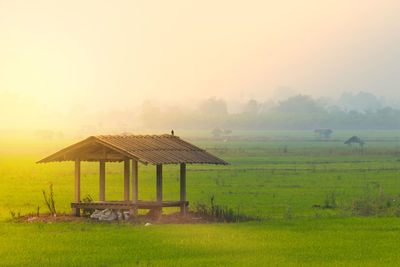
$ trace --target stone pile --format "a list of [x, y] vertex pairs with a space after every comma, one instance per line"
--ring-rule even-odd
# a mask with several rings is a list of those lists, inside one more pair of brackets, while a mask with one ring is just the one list
[[123, 220], [128, 221], [130, 216], [129, 212], [127, 211], [122, 212], [118, 211], [114, 211], [109, 209], [102, 210], [98, 210], [96, 209], [90, 216], [90, 218], [94, 219], [98, 219], [100, 221], [113, 221], [117, 220], [119, 221]]

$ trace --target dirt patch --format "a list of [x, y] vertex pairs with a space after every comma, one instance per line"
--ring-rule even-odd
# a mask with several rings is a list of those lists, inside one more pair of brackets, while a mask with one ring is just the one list
[[[165, 214], [162, 215], [157, 218], [151, 217], [153, 216], [141, 215], [137, 216], [135, 219], [128, 221], [134, 224], [148, 224], [146, 223], [155, 224], [203, 224], [217, 222], [221, 222], [221, 220], [216, 218], [210, 217], [205, 217], [204, 215], [194, 212], [189, 212], [183, 217], [178, 211], [177, 213]], [[55, 216], [51, 214], [39, 214], [39, 216], [36, 214], [27, 214], [13, 219], [13, 221], [18, 222], [27, 222], [32, 223], [37, 222], [46, 223], [69, 222], [82, 222], [105, 223], [100, 221], [86, 217], [78, 217], [67, 214], [58, 214]], [[117, 221], [111, 221], [114, 222], [119, 222]]]
[[182, 216], [180, 212], [175, 212], [177, 213], [165, 214], [161, 215], [159, 218], [149, 218], [148, 216], [144, 215], [138, 216], [137, 220], [135, 221], [144, 222], [149, 222], [153, 224], [203, 224], [216, 222], [220, 222], [222, 221], [217, 218], [210, 217], [206, 217], [202, 214], [195, 212], [189, 212], [184, 216]]
[[45, 213], [47, 214], [38, 214], [40, 215], [34, 214], [29, 214], [14, 218], [13, 221], [18, 222], [31, 222], [29, 223], [38, 222], [48, 223], [59, 222], [83, 222], [88, 221], [88, 218], [84, 217], [78, 217], [67, 214], [59, 214], [55, 215], [55, 216], [49, 213]]

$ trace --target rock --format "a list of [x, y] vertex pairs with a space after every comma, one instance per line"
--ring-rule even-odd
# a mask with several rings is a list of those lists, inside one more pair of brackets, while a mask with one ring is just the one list
[[123, 216], [125, 221], [128, 221], [130, 217], [130, 213], [128, 211], [124, 211], [126, 212], [123, 212]]
[[101, 217], [102, 211], [103, 210], [98, 210], [96, 209], [90, 216], [90, 218], [97, 219], [99, 219], [100, 215]]
[[107, 210], [109, 211], [103, 213], [99, 218], [99, 220], [104, 221], [112, 221], [117, 219], [118, 218], [116, 213], [110, 210]]

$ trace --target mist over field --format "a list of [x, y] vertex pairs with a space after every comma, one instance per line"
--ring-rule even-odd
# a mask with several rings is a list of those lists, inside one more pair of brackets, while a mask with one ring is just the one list
[[172, 104], [148, 100], [128, 108], [124, 107], [97, 111], [91, 110], [83, 105], [73, 105], [66, 111], [55, 110], [45, 105], [41, 105], [34, 99], [7, 92], [0, 93], [0, 112], [4, 115], [0, 118], [1, 130], [27, 130], [39, 132], [51, 132], [60, 134], [77, 133], [84, 135], [100, 134], [108, 132], [117, 133], [131, 133], [154, 130], [187, 129], [210, 130], [216, 129], [237, 130], [312, 130], [321, 128], [354, 130], [359, 129], [400, 129], [400, 105], [393, 102], [389, 99], [365, 92], [353, 93], [344, 93], [338, 98], [322, 97], [318, 98], [306, 95], [298, 94], [294, 91], [285, 95], [285, 90], [291, 92], [283, 87], [283, 97], [276, 97], [265, 100], [253, 99], [246, 101], [228, 101], [222, 98], [213, 97]]
[[369, 2], [350, 1], [329, 3], [318, 1], [167, 1], [119, 1], [118, 5], [105, 1], [78, 1], [58, 2], [44, 0], [40, 1], [0, 1], [0, 125], [0, 129], [47, 129], [59, 131], [116, 132], [174, 128], [209, 129], [217, 127], [229, 129], [289, 129], [338, 128], [386, 129], [399, 128], [398, 113], [400, 106], [400, 39], [398, 34], [400, 5], [399, 1]]

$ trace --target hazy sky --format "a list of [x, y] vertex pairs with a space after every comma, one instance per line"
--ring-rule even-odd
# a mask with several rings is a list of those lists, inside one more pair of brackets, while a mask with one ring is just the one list
[[155, 99], [162, 102], [180, 102], [213, 96], [235, 101], [256, 98], [262, 101], [279, 93], [274, 91], [277, 87], [288, 86], [301, 93], [320, 95], [337, 96], [343, 91], [367, 91], [386, 95], [393, 94], [400, 95], [400, 1], [352, 1], [348, 0], [326, 1], [250, 1], [225, 1], [219, 0], [183, 1], [99, 1], [36, 1], [0, 0], [0, 90], [35, 97], [40, 102], [61, 108], [77, 104], [84, 105], [91, 109], [106, 109], [112, 107], [125, 107], [138, 104], [147, 99]]

